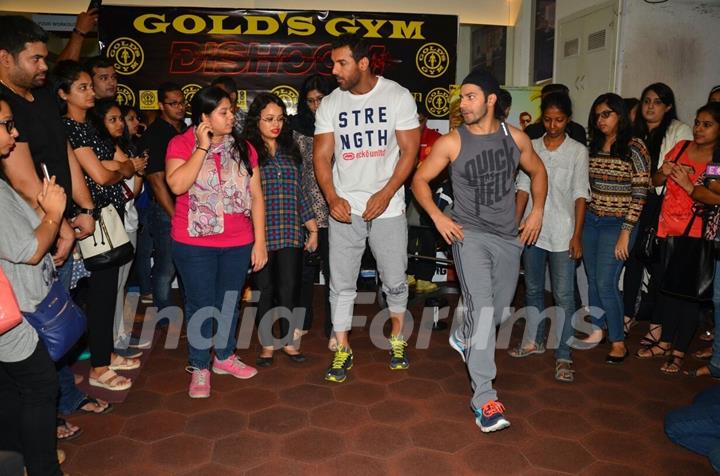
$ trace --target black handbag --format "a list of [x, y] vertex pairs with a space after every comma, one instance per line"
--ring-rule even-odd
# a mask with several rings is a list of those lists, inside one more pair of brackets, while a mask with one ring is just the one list
[[[640, 230], [640, 238], [638, 244], [635, 248], [637, 258], [642, 262], [649, 265], [658, 262], [660, 258], [659, 253], [659, 239], [657, 236], [657, 229], [662, 208], [662, 204], [666, 188], [665, 182], [659, 196], [659, 202], [656, 207], [649, 212], [653, 215], [648, 220], [642, 230]], [[673, 162], [677, 162], [692, 141], [685, 141], [685, 142], [676, 156]]]
[[703, 238], [696, 238], [688, 236], [695, 219], [702, 213], [700, 208], [696, 208], [682, 236], [667, 237], [667, 248], [665, 268], [661, 291], [666, 294], [683, 299], [693, 301], [711, 301], [713, 294], [713, 283], [715, 264], [715, 258], [714, 243]]

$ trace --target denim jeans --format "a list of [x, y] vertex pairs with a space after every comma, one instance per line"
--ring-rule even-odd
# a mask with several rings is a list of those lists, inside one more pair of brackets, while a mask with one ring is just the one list
[[[81, 401], [87, 396], [79, 390], [74, 381], [74, 375], [68, 366], [66, 359], [62, 359], [56, 366], [59, 384], [58, 407], [58, 413], [65, 415], [73, 413]], [[58, 279], [67, 291], [70, 291], [73, 259], [71, 255], [62, 266], [58, 268]]]
[[[590, 212], [586, 212], [583, 234], [583, 258], [588, 279], [589, 306], [603, 309], [605, 315], [601, 318], [592, 316], [593, 324], [602, 328], [606, 324], [608, 332], [608, 339], [611, 343], [624, 341], [623, 313], [623, 301], [618, 286], [619, 279], [624, 262], [615, 258], [614, 252], [624, 219], [620, 217], [600, 217]], [[634, 233], [632, 232], [628, 249], [632, 249]]]
[[152, 276], [152, 285], [154, 301], [154, 305], [160, 310], [173, 304], [170, 297], [172, 282], [175, 276], [175, 267], [173, 263], [173, 256], [171, 251], [172, 245], [172, 240], [170, 235], [171, 227], [171, 219], [162, 207], [153, 201], [150, 206], [150, 224], [154, 253], [153, 257], [154, 261], [151, 274]]
[[[214, 345], [216, 358], [223, 361], [234, 353], [237, 338], [236, 333], [240, 298], [247, 274], [252, 244], [237, 247], [217, 248], [187, 245], [172, 240], [172, 254], [184, 287], [184, 310], [187, 327], [189, 355], [189, 366], [199, 369], [209, 369], [211, 360], [210, 347]], [[208, 318], [207, 308], [213, 308], [218, 311], [213, 313], [216, 319]], [[197, 323], [196, 319], [202, 319], [201, 325]], [[214, 336], [214, 327], [218, 330]], [[207, 339], [207, 345], [202, 341]]]
[[715, 264], [715, 273], [713, 299], [715, 328], [712, 350], [712, 357], [710, 361], [710, 368], [712, 375], [720, 377], [720, 259]]
[[670, 440], [694, 452], [711, 458], [711, 463], [717, 470], [720, 464], [717, 458], [720, 447], [720, 385], [715, 385], [700, 392], [694, 399], [692, 404], [669, 413], [665, 418], [665, 432]]
[[559, 343], [555, 355], [556, 359], [571, 361], [570, 345], [573, 335], [572, 318], [575, 311], [575, 271], [576, 261], [569, 257], [569, 251], [551, 252], [535, 246], [527, 246], [523, 254], [523, 263], [525, 274], [527, 321], [530, 339], [534, 339], [535, 343], [539, 345], [543, 342], [545, 329], [545, 318], [541, 319], [541, 310], [545, 309], [544, 299], [546, 262], [549, 263], [552, 290], [555, 303], [563, 312], [562, 320], [559, 312], [555, 312], [555, 320], [550, 329], [554, 329]]
[[135, 275], [140, 289], [140, 294], [148, 294], [152, 292], [152, 283], [151, 278], [152, 274], [151, 265], [151, 258], [153, 251], [153, 241], [151, 231], [151, 220], [152, 208], [149, 206], [145, 208], [137, 208], [139, 221], [137, 236], [137, 243], [134, 262]]

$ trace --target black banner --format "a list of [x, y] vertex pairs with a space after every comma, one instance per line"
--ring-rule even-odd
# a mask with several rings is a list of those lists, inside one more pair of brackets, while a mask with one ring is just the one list
[[143, 109], [157, 109], [157, 87], [165, 80], [180, 84], [187, 99], [218, 75], [232, 75], [238, 86], [238, 106], [245, 111], [257, 92], [272, 91], [282, 97], [291, 112], [295, 110], [299, 88], [305, 78], [313, 73], [331, 75], [330, 42], [340, 34], [360, 32], [371, 44], [371, 65], [375, 73], [396, 81], [411, 91], [417, 101], [424, 102], [429, 112], [437, 118], [448, 117], [448, 86], [454, 83], [458, 24], [457, 16], [380, 13], [211, 9], [102, 6], [99, 33], [102, 53], [113, 60], [119, 76], [118, 96], [120, 102], [136, 105]]

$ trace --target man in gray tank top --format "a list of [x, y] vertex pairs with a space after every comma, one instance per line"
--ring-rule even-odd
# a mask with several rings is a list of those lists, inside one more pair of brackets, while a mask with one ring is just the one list
[[[465, 123], [436, 142], [429, 156], [415, 174], [412, 186], [417, 200], [429, 215], [446, 242], [452, 245], [453, 257], [462, 292], [464, 307], [464, 321], [451, 332], [450, 345], [461, 354], [468, 367], [474, 392], [472, 402], [477, 424], [483, 432], [498, 431], [511, 425], [504, 415], [505, 410], [491, 384], [497, 372], [494, 360], [496, 328], [510, 316], [510, 308], [517, 282], [523, 245], [535, 243], [540, 232], [547, 189], [547, 173], [539, 157], [535, 154], [530, 140], [524, 132], [496, 119], [495, 112], [499, 83], [488, 73], [476, 68], [465, 78], [461, 88], [460, 110]], [[434, 203], [428, 184], [449, 165], [451, 169], [454, 198], [452, 218], [446, 216]], [[526, 220], [518, 226], [515, 220], [515, 173], [518, 166], [530, 176], [533, 208]]]

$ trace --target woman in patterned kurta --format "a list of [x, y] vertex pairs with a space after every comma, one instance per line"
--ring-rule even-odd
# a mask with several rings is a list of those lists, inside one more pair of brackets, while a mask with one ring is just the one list
[[[265, 93], [257, 96], [250, 106], [243, 135], [258, 151], [259, 161], [266, 212], [266, 228], [268, 263], [255, 277], [255, 282], [260, 292], [256, 320], [262, 349], [256, 361], [259, 366], [272, 365], [274, 348], [272, 329], [275, 319], [279, 319], [280, 337], [284, 354], [297, 363], [304, 362], [305, 358], [294, 345], [294, 330], [302, 327], [302, 314], [294, 311], [300, 306], [300, 288], [303, 250], [312, 251], [317, 250], [318, 228], [313, 211], [301, 185], [302, 157], [289, 128], [284, 127], [286, 111], [283, 101], [275, 94]], [[278, 314], [270, 312], [275, 307]], [[307, 236], [303, 227], [307, 228]]]

